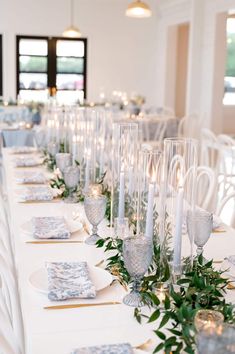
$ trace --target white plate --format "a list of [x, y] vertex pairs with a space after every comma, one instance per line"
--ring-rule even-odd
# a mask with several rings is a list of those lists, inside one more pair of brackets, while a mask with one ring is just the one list
[[[67, 219], [65, 218], [68, 228], [71, 234], [81, 231], [83, 228], [83, 227], [82, 223], [78, 220]], [[30, 234], [30, 236], [33, 236], [33, 227], [31, 219], [20, 226], [23, 232], [27, 234]], [[48, 240], [46, 239], [38, 239], [38, 241], [42, 240], [43, 241]], [[53, 239], [47, 239], [49, 240], [53, 240]], [[54, 240], [58, 240], [59, 239], [55, 239]]]
[[[110, 285], [113, 279], [111, 274], [105, 270], [102, 269], [94, 266], [88, 265], [90, 278], [94, 285], [97, 292], [105, 288]], [[48, 281], [47, 272], [46, 268], [40, 268], [32, 273], [29, 278], [29, 281], [32, 287], [36, 290], [44, 294], [48, 294]]]

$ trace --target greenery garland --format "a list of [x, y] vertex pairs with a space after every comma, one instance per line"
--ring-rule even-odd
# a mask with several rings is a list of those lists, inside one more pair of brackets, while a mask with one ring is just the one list
[[[209, 261], [205, 260], [202, 255], [194, 258], [193, 266], [190, 271], [186, 270], [175, 286], [170, 285], [169, 290], [162, 304], [154, 291], [153, 291], [155, 284], [170, 280], [170, 271], [168, 265], [162, 261], [162, 256], [160, 246], [154, 246], [153, 260], [147, 275], [143, 278], [141, 292], [144, 303], [149, 307], [152, 312], [150, 316], [144, 315], [139, 307], [134, 310], [134, 315], [139, 324], [143, 321], [154, 322], [161, 318], [160, 324], [156, 328], [154, 332], [161, 341], [159, 345], [154, 349], [153, 354], [163, 350], [167, 354], [173, 353], [177, 354], [183, 351], [187, 353], [194, 354], [196, 349], [195, 343], [196, 331], [194, 324], [194, 319], [196, 312], [200, 309], [211, 309], [219, 311], [224, 315], [225, 322], [231, 323], [235, 324], [235, 307], [231, 303], [227, 303], [224, 297], [226, 290], [230, 283], [224, 276], [224, 272], [215, 270], [213, 266], [213, 260]], [[111, 272], [124, 287], [131, 286], [131, 278], [126, 269], [123, 258], [122, 249], [123, 241], [120, 239], [112, 239], [111, 237], [97, 241], [97, 247], [104, 247], [104, 252], [113, 252], [107, 259], [106, 269]], [[185, 266], [189, 260], [185, 258]]]

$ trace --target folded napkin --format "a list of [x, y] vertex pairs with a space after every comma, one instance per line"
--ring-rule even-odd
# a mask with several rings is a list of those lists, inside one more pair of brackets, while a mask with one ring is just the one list
[[15, 159], [15, 166], [18, 167], [28, 167], [37, 166], [41, 164], [43, 162], [37, 158], [31, 157], [27, 157], [23, 156], [25, 157], [19, 157]]
[[49, 262], [46, 264], [48, 276], [48, 298], [53, 301], [57, 301], [76, 298], [96, 298], [96, 292], [95, 287], [91, 280], [89, 276], [89, 272], [87, 262]]
[[54, 194], [52, 189], [49, 187], [44, 186], [40, 187], [32, 186], [33, 187], [28, 187], [20, 194], [19, 199], [21, 201], [49, 201], [53, 199], [54, 198]]
[[33, 236], [38, 239], [66, 239], [70, 238], [71, 235], [67, 225], [64, 217], [34, 217], [33, 219], [32, 217], [33, 231]]
[[25, 154], [35, 152], [37, 151], [35, 147], [25, 146], [21, 146], [23, 147], [13, 147], [12, 149], [12, 153], [15, 154]]
[[96, 346], [86, 347], [74, 350], [71, 354], [130, 354], [134, 353], [134, 352], [130, 344], [126, 343], [122, 343], [120, 344], [116, 344], [106, 345]]
[[24, 184], [41, 184], [45, 183], [46, 180], [44, 174], [40, 172], [34, 172], [28, 171], [30, 172], [25, 172], [22, 174], [17, 175], [16, 180], [17, 183]]

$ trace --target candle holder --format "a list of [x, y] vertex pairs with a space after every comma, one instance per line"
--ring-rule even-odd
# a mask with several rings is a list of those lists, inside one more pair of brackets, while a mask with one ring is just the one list
[[85, 240], [86, 245], [87, 244], [94, 245], [101, 238], [98, 234], [98, 227], [99, 223], [103, 220], [105, 214], [106, 206], [106, 197], [103, 195], [90, 195], [85, 197], [84, 204], [85, 212], [88, 220], [92, 225], [93, 226], [92, 231], [92, 235]]
[[69, 153], [57, 153], [55, 157], [56, 157], [56, 165], [62, 173], [62, 175], [65, 169], [65, 168], [72, 165], [72, 161], [71, 154]]
[[91, 195], [95, 196], [103, 194], [102, 193], [102, 185], [97, 183], [93, 183], [95, 184], [90, 184], [88, 190], [88, 194]]
[[137, 180], [137, 160], [139, 144], [139, 139], [138, 124], [134, 123], [114, 123], [113, 126], [112, 155], [112, 164], [111, 168], [112, 172], [111, 195], [111, 218], [110, 222], [113, 227], [115, 218], [128, 218], [131, 224], [134, 215], [136, 215], [137, 209], [137, 191], [138, 187]]
[[160, 214], [160, 205], [159, 194], [161, 178], [161, 169], [162, 155], [160, 151], [153, 150], [149, 151], [144, 149], [140, 151], [139, 158], [139, 170], [138, 193], [137, 218], [137, 233], [143, 233], [147, 238], [152, 239], [154, 238], [154, 243], [159, 245], [159, 226], [160, 218], [158, 217]]
[[198, 354], [235, 354], [235, 327], [231, 325], [227, 324], [222, 324], [215, 329], [208, 332], [208, 331], [201, 330], [198, 334], [196, 339], [197, 351]]
[[190, 212], [193, 218], [195, 209], [196, 172], [197, 164], [197, 155], [198, 145], [196, 140], [190, 139], [184, 139], [170, 138], [164, 140], [164, 156], [161, 191], [161, 204], [163, 205], [162, 214], [164, 222], [160, 232], [160, 236], [163, 241], [163, 249], [164, 257], [167, 261], [171, 270], [172, 282], [176, 284], [181, 275], [183, 270], [187, 270], [191, 269], [193, 263], [194, 227], [193, 223], [189, 238], [187, 227], [187, 214]]
[[166, 297], [169, 293], [169, 285], [167, 283], [159, 282], [153, 286], [153, 291], [154, 293], [158, 298], [160, 302], [160, 305], [158, 306], [162, 307], [164, 306], [164, 302], [166, 298]]
[[199, 332], [202, 330], [206, 331], [209, 333], [213, 332], [215, 329], [222, 325], [224, 321], [224, 317], [222, 313], [218, 311], [211, 310], [205, 309], [204, 309], [197, 311], [197, 312], [194, 319], [194, 324], [197, 331]]
[[76, 203], [77, 201], [77, 199], [74, 193], [79, 182], [79, 168], [76, 166], [70, 166], [65, 168], [63, 173], [64, 181], [66, 186], [69, 190], [69, 196], [63, 200], [66, 202], [69, 203]]

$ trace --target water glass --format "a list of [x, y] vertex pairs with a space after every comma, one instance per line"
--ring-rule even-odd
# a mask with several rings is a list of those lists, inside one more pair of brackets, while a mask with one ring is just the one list
[[57, 153], [56, 156], [56, 164], [59, 169], [62, 173], [64, 172], [65, 168], [72, 165], [72, 157], [70, 153]]
[[123, 244], [123, 255], [125, 266], [129, 274], [133, 280], [133, 287], [131, 292], [124, 297], [123, 303], [129, 306], [140, 307], [144, 305], [140, 292], [141, 280], [144, 276], [148, 269], [150, 265], [152, 260], [153, 250], [153, 245], [152, 240], [146, 237], [141, 234], [137, 236], [124, 239]]
[[69, 190], [69, 195], [65, 200], [65, 202], [74, 203], [78, 202], [76, 196], [74, 196], [74, 191], [77, 186], [79, 182], [79, 175], [80, 177], [79, 168], [76, 166], [69, 166], [64, 169], [63, 177], [64, 175], [64, 181], [66, 186]]
[[187, 226], [189, 238], [192, 239], [197, 247], [197, 255], [199, 255], [203, 253], [203, 247], [207, 242], [211, 234], [213, 226], [213, 214], [208, 212], [205, 210], [198, 208], [197, 208], [194, 213], [192, 211], [188, 211], [187, 216]]
[[85, 213], [88, 220], [92, 225], [93, 226], [92, 231], [92, 235], [85, 240], [85, 243], [88, 244], [94, 245], [100, 238], [98, 234], [98, 226], [99, 224], [103, 219], [105, 215], [107, 198], [103, 195], [89, 195], [85, 197], [84, 204]]
[[57, 143], [53, 142], [50, 142], [47, 147], [49, 154], [54, 157], [58, 152], [59, 148]]

